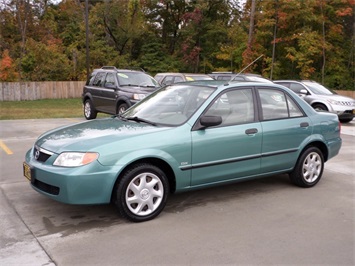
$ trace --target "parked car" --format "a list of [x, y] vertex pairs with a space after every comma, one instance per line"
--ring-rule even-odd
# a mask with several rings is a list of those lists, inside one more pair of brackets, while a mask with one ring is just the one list
[[174, 83], [191, 81], [204, 80], [213, 80], [210, 76], [206, 74], [186, 73], [174, 73], [168, 72], [170, 73], [159, 73], [154, 76], [155, 79], [162, 85], [169, 85]]
[[244, 82], [218, 85], [212, 82], [191, 82], [168, 85], [158, 90], [131, 107], [123, 114], [113, 117], [87, 121], [53, 130], [40, 136], [25, 156], [24, 174], [34, 189], [45, 196], [64, 203], [75, 204], [102, 204], [114, 202], [123, 216], [134, 222], [146, 221], [154, 218], [164, 209], [169, 193], [180, 192], [285, 173], [289, 175], [291, 182], [298, 186], [308, 188], [317, 184], [322, 176], [325, 162], [337, 155], [341, 147], [340, 124], [336, 115], [328, 112], [317, 112], [289, 89], [276, 84]]
[[98, 112], [113, 114], [118, 114], [123, 112], [128, 108], [142, 99], [160, 87], [159, 83], [154, 78], [142, 71], [125, 69], [118, 69], [113, 66], [106, 66], [99, 69], [95, 69], [91, 74], [86, 84], [83, 89], [82, 99], [84, 110], [84, 117], [89, 120], [96, 118]]
[[339, 95], [320, 84], [314, 81], [302, 80], [304, 81], [286, 80], [275, 80], [274, 83], [279, 84], [285, 86], [289, 88], [296, 93], [312, 106], [315, 109], [319, 111], [328, 111], [334, 113], [338, 115], [339, 119], [342, 123], [347, 123], [353, 120], [355, 113], [355, 100], [351, 98]]
[[261, 82], [272, 83], [272, 81], [263, 77], [260, 75], [248, 73], [242, 74], [230, 72], [212, 72], [209, 76], [216, 80], [235, 81], [242, 81], [257, 82]]

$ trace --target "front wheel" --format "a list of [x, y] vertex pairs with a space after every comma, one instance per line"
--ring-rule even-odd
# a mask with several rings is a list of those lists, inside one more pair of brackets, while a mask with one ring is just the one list
[[125, 112], [128, 108], [129, 107], [127, 103], [123, 103], [119, 104], [119, 105], [117, 109], [117, 114], [121, 114]]
[[90, 99], [86, 99], [88, 100], [85, 100], [84, 105], [84, 115], [87, 120], [95, 119], [97, 116], [97, 112], [94, 107], [92, 101]]
[[313, 105], [312, 104], [313, 109], [315, 109], [317, 111], [328, 111], [328, 109], [325, 105], [318, 103]]
[[324, 166], [324, 160], [322, 152], [316, 147], [309, 147], [303, 152], [299, 158], [293, 171], [289, 174], [291, 182], [298, 186], [307, 188], [313, 186], [317, 184], [321, 178], [323, 172]]
[[135, 165], [125, 172], [118, 184], [116, 188], [117, 196], [116, 204], [122, 216], [134, 222], [141, 222], [150, 220], [158, 216], [165, 206], [169, 190], [169, 184], [164, 172], [154, 165], [144, 163]]

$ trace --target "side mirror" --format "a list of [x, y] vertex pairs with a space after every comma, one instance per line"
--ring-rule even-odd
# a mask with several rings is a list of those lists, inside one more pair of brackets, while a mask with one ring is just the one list
[[200, 119], [200, 124], [204, 127], [208, 127], [220, 125], [222, 122], [222, 117], [220, 116], [202, 116]]
[[305, 89], [301, 89], [299, 92], [300, 95], [304, 95], [303, 96], [308, 94], [308, 91]]

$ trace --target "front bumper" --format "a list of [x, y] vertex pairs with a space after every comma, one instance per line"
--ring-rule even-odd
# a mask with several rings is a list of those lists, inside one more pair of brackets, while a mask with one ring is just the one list
[[355, 109], [352, 110], [346, 110], [342, 112], [340, 112], [338, 113], [338, 117], [341, 119], [347, 119], [345, 120], [352, 119], [355, 117]]
[[69, 204], [105, 204], [110, 202], [113, 189], [119, 172], [121, 168], [116, 166], [103, 166], [97, 161], [84, 166], [70, 168], [53, 166], [52, 164], [39, 162], [34, 159], [30, 150], [26, 155], [25, 165], [30, 166], [30, 179], [32, 188], [42, 194], [57, 201]]

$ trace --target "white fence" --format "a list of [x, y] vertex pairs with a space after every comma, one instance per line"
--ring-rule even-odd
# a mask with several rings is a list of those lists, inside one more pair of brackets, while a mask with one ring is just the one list
[[0, 82], [0, 101], [16, 101], [33, 100], [44, 99], [67, 98], [80, 98], [83, 91], [83, 87], [86, 81], [47, 81], [45, 82]]

